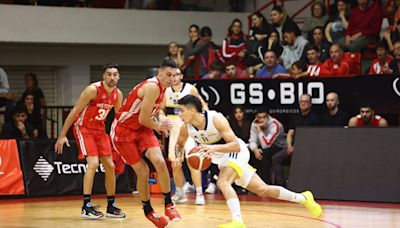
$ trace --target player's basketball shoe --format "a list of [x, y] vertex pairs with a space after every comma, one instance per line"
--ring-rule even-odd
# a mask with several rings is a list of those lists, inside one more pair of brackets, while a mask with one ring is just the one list
[[99, 211], [94, 207], [93, 207], [91, 203], [90, 202], [88, 203], [82, 207], [81, 216], [84, 218], [93, 219], [97, 219], [103, 217], [103, 213]]
[[186, 194], [179, 194], [177, 193], [175, 194], [171, 197], [172, 201], [178, 204], [183, 204], [187, 202], [188, 200], [186, 196]]
[[241, 223], [235, 220], [234, 220], [230, 223], [226, 224], [222, 224], [218, 225], [218, 228], [246, 228], [246, 225], [243, 223]]
[[167, 226], [169, 222], [168, 218], [157, 213], [153, 211], [146, 215], [146, 218], [152, 222], [157, 228], [163, 228]]
[[205, 205], [205, 199], [203, 194], [196, 194], [195, 204], [198, 205]]
[[170, 204], [165, 207], [165, 215], [168, 217], [170, 221], [179, 221], [181, 220], [181, 216], [180, 215], [173, 204]]
[[115, 218], [125, 218], [125, 215], [120, 208], [115, 207], [115, 204], [111, 205], [113, 206], [107, 207], [106, 216], [106, 217]]
[[304, 206], [308, 209], [310, 213], [316, 217], [320, 217], [323, 211], [320, 205], [316, 202], [315, 201], [313, 195], [310, 191], [307, 191], [302, 193], [306, 200], [300, 203], [300, 204]]

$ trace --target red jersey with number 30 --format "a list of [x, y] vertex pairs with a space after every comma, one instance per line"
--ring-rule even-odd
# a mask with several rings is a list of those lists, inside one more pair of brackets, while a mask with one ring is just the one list
[[91, 101], [85, 109], [77, 115], [75, 119], [75, 123], [86, 128], [92, 129], [105, 130], [105, 124], [104, 122], [109, 112], [114, 106], [117, 102], [118, 98], [118, 89], [115, 87], [111, 94], [106, 91], [101, 81], [91, 84], [97, 87], [97, 97]]
[[152, 117], [158, 112], [163, 99], [164, 91], [159, 82], [158, 78], [154, 77], [142, 82], [138, 85], [132, 90], [124, 101], [122, 106], [117, 114], [115, 118], [119, 125], [122, 125], [129, 128], [134, 130], [138, 129], [142, 126], [139, 122], [138, 118], [140, 113], [142, 103], [142, 99], [138, 97], [138, 92], [141, 87], [148, 83], [156, 83], [159, 88], [159, 95], [156, 101], [151, 114]]

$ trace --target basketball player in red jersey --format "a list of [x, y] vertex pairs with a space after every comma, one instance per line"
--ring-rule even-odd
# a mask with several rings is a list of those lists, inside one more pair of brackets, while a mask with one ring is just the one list
[[388, 127], [388, 123], [387, 123], [386, 119], [378, 115], [375, 115], [374, 107], [370, 104], [365, 103], [367, 104], [362, 104], [360, 107], [360, 114], [351, 118], [349, 121], [348, 126], [351, 127]]
[[110, 110], [114, 107], [115, 111], [118, 111], [122, 104], [123, 95], [116, 85], [120, 77], [119, 72], [119, 66], [116, 64], [108, 64], [103, 67], [103, 80], [93, 83], [85, 88], [80, 97], [66, 119], [63, 127], [55, 145], [55, 151], [59, 154], [63, 153], [63, 144], [70, 146], [66, 136], [69, 129], [73, 124], [74, 135], [79, 149], [79, 159], [85, 157], [88, 165], [83, 182], [83, 193], [84, 195], [82, 211], [82, 217], [86, 218], [95, 219], [102, 217], [103, 213], [94, 208], [90, 200], [95, 173], [99, 166], [99, 159], [105, 168], [105, 185], [108, 204], [106, 216], [111, 217], [122, 218], [126, 216], [121, 210], [115, 206], [115, 190], [116, 186], [115, 173], [115, 167], [111, 156], [112, 152], [111, 144], [108, 135], [106, 134], [104, 122]]
[[[164, 227], [168, 225], [169, 221], [179, 221], [181, 218], [174, 206], [171, 200], [170, 191], [170, 176], [158, 141], [154, 134], [153, 130], [160, 132], [168, 132], [172, 127], [171, 121], [167, 118], [161, 121], [156, 121], [155, 116], [160, 108], [166, 86], [167, 87], [171, 86], [173, 78], [178, 68], [177, 64], [171, 59], [164, 59], [161, 64], [157, 76], [142, 82], [133, 89], [125, 100], [114, 121], [111, 128], [111, 136], [114, 149], [121, 155], [122, 159], [134, 169], [137, 175], [137, 188], [139, 192], [139, 197], [142, 202], [145, 215], [156, 227]], [[149, 182], [149, 167], [141, 157], [146, 156], [154, 166], [157, 172], [157, 176], [164, 196], [165, 210], [166, 217], [155, 213], [150, 203]]]

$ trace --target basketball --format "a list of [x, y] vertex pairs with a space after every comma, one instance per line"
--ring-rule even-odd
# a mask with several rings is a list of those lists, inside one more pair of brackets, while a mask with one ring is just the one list
[[207, 158], [205, 153], [200, 151], [199, 152], [200, 148], [201, 147], [197, 146], [193, 148], [192, 148], [188, 154], [187, 159], [189, 165], [194, 169], [202, 171], [207, 169], [211, 164], [211, 158]]

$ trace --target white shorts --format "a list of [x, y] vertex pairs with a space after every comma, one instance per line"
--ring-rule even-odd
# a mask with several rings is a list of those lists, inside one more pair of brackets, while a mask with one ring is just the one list
[[238, 176], [239, 177], [235, 180], [235, 184], [244, 188], [246, 188], [256, 171], [257, 170], [248, 164], [250, 157], [250, 153], [245, 143], [240, 139], [238, 139], [240, 144], [241, 151], [237, 153], [219, 153], [214, 156], [212, 162], [218, 165], [220, 169], [224, 167], [230, 167], [234, 169]]
[[[181, 127], [183, 123], [179, 116], [175, 115], [168, 115], [168, 119], [171, 121], [173, 126], [169, 133], [169, 137], [168, 156], [169, 160], [172, 161], [176, 160], [175, 151], [175, 147], [179, 136], [180, 130]], [[185, 156], [186, 158], [190, 150], [196, 146], [195, 142], [192, 138], [188, 137], [187, 142], [186, 140], [184, 151], [185, 149]]]

